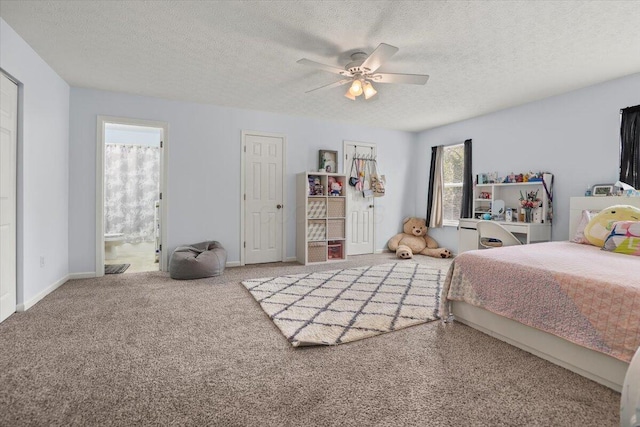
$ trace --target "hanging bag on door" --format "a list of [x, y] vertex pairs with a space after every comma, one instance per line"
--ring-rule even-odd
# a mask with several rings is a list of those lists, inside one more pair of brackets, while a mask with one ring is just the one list
[[377, 168], [377, 161], [373, 159], [372, 163], [371, 184], [371, 188], [373, 192], [374, 197], [381, 197], [385, 195], [385, 181], [384, 176], [379, 174]]
[[354, 177], [354, 171], [356, 168], [356, 160], [354, 157], [352, 160], [352, 164], [351, 168], [349, 181], [348, 181], [350, 186], [355, 187], [359, 180], [358, 175], [356, 169], [356, 174]]
[[[370, 180], [371, 174], [371, 161], [369, 160], [364, 161], [362, 178], [363, 184], [363, 197], [367, 198], [375, 196], [372, 189]], [[366, 175], [368, 171], [368, 176]]]
[[363, 191], [364, 187], [364, 179], [363, 179], [365, 175], [364, 168], [364, 164], [362, 159], [358, 159], [356, 163], [356, 171], [358, 179], [355, 188], [358, 191]]

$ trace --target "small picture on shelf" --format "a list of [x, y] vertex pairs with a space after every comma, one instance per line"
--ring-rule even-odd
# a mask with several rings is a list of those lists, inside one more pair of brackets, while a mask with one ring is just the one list
[[591, 192], [592, 196], [611, 196], [613, 193], [613, 189], [614, 185], [612, 184], [597, 184], [592, 187]]
[[337, 173], [338, 169], [338, 151], [323, 150], [319, 150], [319, 171], [323, 171], [329, 173]]

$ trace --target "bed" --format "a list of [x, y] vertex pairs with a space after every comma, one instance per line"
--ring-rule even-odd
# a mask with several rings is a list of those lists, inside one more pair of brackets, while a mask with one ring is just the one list
[[[565, 242], [550, 242], [466, 252], [455, 258], [443, 287], [442, 312], [454, 319], [598, 382], [620, 392], [629, 363], [640, 343], [640, 257], [611, 253], [592, 246]], [[571, 204], [571, 232], [573, 236], [582, 209], [599, 210], [615, 204], [633, 204], [640, 207], [640, 198], [573, 198]]]

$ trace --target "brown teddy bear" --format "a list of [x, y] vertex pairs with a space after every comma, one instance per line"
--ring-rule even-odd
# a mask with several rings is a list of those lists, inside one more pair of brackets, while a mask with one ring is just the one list
[[388, 247], [391, 251], [395, 251], [398, 257], [404, 259], [408, 259], [412, 258], [414, 253], [435, 257], [448, 258], [452, 255], [449, 250], [443, 248], [439, 248], [437, 243], [434, 239], [427, 235], [428, 228], [425, 220], [413, 217], [409, 217], [404, 220], [403, 233], [398, 234], [390, 239], [388, 243]]

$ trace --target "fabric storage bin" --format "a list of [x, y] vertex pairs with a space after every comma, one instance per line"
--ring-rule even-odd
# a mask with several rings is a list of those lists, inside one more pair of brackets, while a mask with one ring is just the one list
[[309, 198], [308, 207], [308, 218], [325, 218], [327, 210], [326, 204], [326, 200], [323, 198]]
[[337, 241], [329, 241], [327, 247], [328, 259], [332, 260], [333, 259], [344, 259], [343, 254], [343, 242]]
[[308, 244], [308, 262], [325, 262], [327, 259], [327, 245], [323, 242], [313, 242]]
[[328, 222], [328, 239], [345, 239], [345, 219], [329, 219]]
[[345, 207], [345, 198], [343, 197], [328, 198], [328, 217], [338, 218], [346, 216]]
[[326, 239], [326, 224], [325, 220], [309, 220], [308, 223], [307, 241], [317, 241]]

